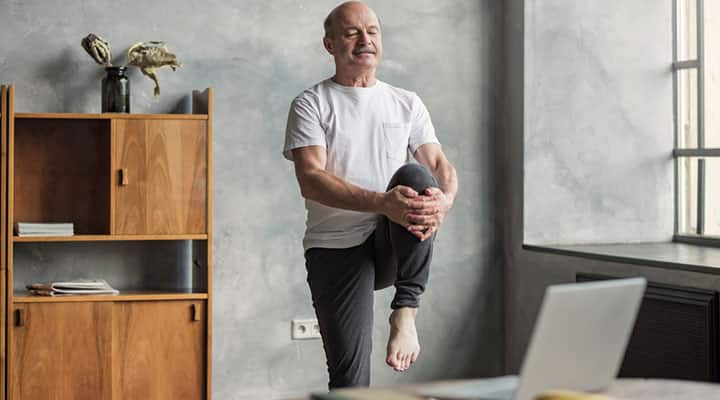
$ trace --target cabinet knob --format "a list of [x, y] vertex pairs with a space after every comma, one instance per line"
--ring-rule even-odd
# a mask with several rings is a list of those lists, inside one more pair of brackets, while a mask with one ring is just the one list
[[15, 326], [18, 327], [23, 327], [24, 325], [25, 319], [24, 310], [22, 309], [16, 309], [15, 312]]
[[128, 169], [126, 168], [124, 168], [119, 170], [120, 180], [120, 185], [123, 186], [127, 186], [129, 183], [128, 173]]

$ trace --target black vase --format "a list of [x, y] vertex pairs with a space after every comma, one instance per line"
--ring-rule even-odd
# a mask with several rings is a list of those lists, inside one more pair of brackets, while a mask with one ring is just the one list
[[130, 113], [130, 82], [126, 73], [127, 67], [105, 67], [106, 75], [103, 79], [101, 87], [101, 112]]

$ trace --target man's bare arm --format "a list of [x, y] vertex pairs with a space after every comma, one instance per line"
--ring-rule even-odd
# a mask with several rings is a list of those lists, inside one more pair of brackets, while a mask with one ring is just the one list
[[326, 171], [326, 149], [320, 146], [309, 146], [292, 150], [295, 166], [295, 172], [303, 197], [330, 207], [356, 211], [377, 213], [385, 215], [393, 221], [403, 226], [409, 225], [406, 217], [411, 211], [422, 207], [423, 201], [413, 200], [418, 197], [418, 193], [406, 186], [399, 186], [388, 192], [382, 193], [364, 189]]
[[447, 213], [453, 205], [458, 189], [457, 174], [455, 169], [445, 156], [438, 144], [429, 143], [421, 146], [415, 151], [415, 157], [419, 162], [427, 167], [438, 182], [440, 189], [434, 188], [428, 188], [420, 197], [425, 200], [425, 206], [410, 213], [406, 216], [410, 224], [407, 229], [412, 232], [422, 232], [421, 240], [428, 238], [440, 227]]
[[418, 162], [426, 166], [437, 180], [442, 191], [449, 200], [449, 206], [451, 207], [457, 194], [458, 188], [457, 174], [455, 169], [452, 164], [448, 161], [439, 144], [429, 143], [421, 146], [417, 149], [414, 155]]

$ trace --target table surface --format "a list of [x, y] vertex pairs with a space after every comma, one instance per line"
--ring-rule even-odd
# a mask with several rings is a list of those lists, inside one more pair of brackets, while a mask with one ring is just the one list
[[720, 399], [720, 385], [711, 383], [674, 380], [644, 379], [618, 379], [611, 386], [605, 394], [621, 399], [634, 400], [648, 400], [652, 399], [656, 400], [685, 399], [689, 400], [702, 399]]
[[[697, 400], [720, 399], [720, 384], [690, 381], [653, 379], [617, 379], [603, 394], [609, 396], [614, 399], [629, 400]], [[456, 382], [464, 384], [474, 380], [459, 380], [457, 381], [446, 381], [397, 386], [396, 389], [401, 392], [410, 393], [419, 388], [438, 385], [444, 385], [450, 383]]]

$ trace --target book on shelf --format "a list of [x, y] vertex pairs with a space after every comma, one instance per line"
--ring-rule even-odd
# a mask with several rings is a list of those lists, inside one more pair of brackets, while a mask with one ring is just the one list
[[74, 224], [70, 223], [46, 222], [42, 223], [34, 222], [17, 222], [15, 226], [15, 231], [18, 236], [74, 236]]
[[118, 290], [111, 287], [105, 280], [99, 279], [90, 280], [86, 279], [79, 280], [41, 283], [34, 283], [26, 286], [32, 294], [46, 296], [69, 295], [80, 295], [87, 294], [91, 295], [106, 294], [110, 294], [114, 295], [119, 294]]

